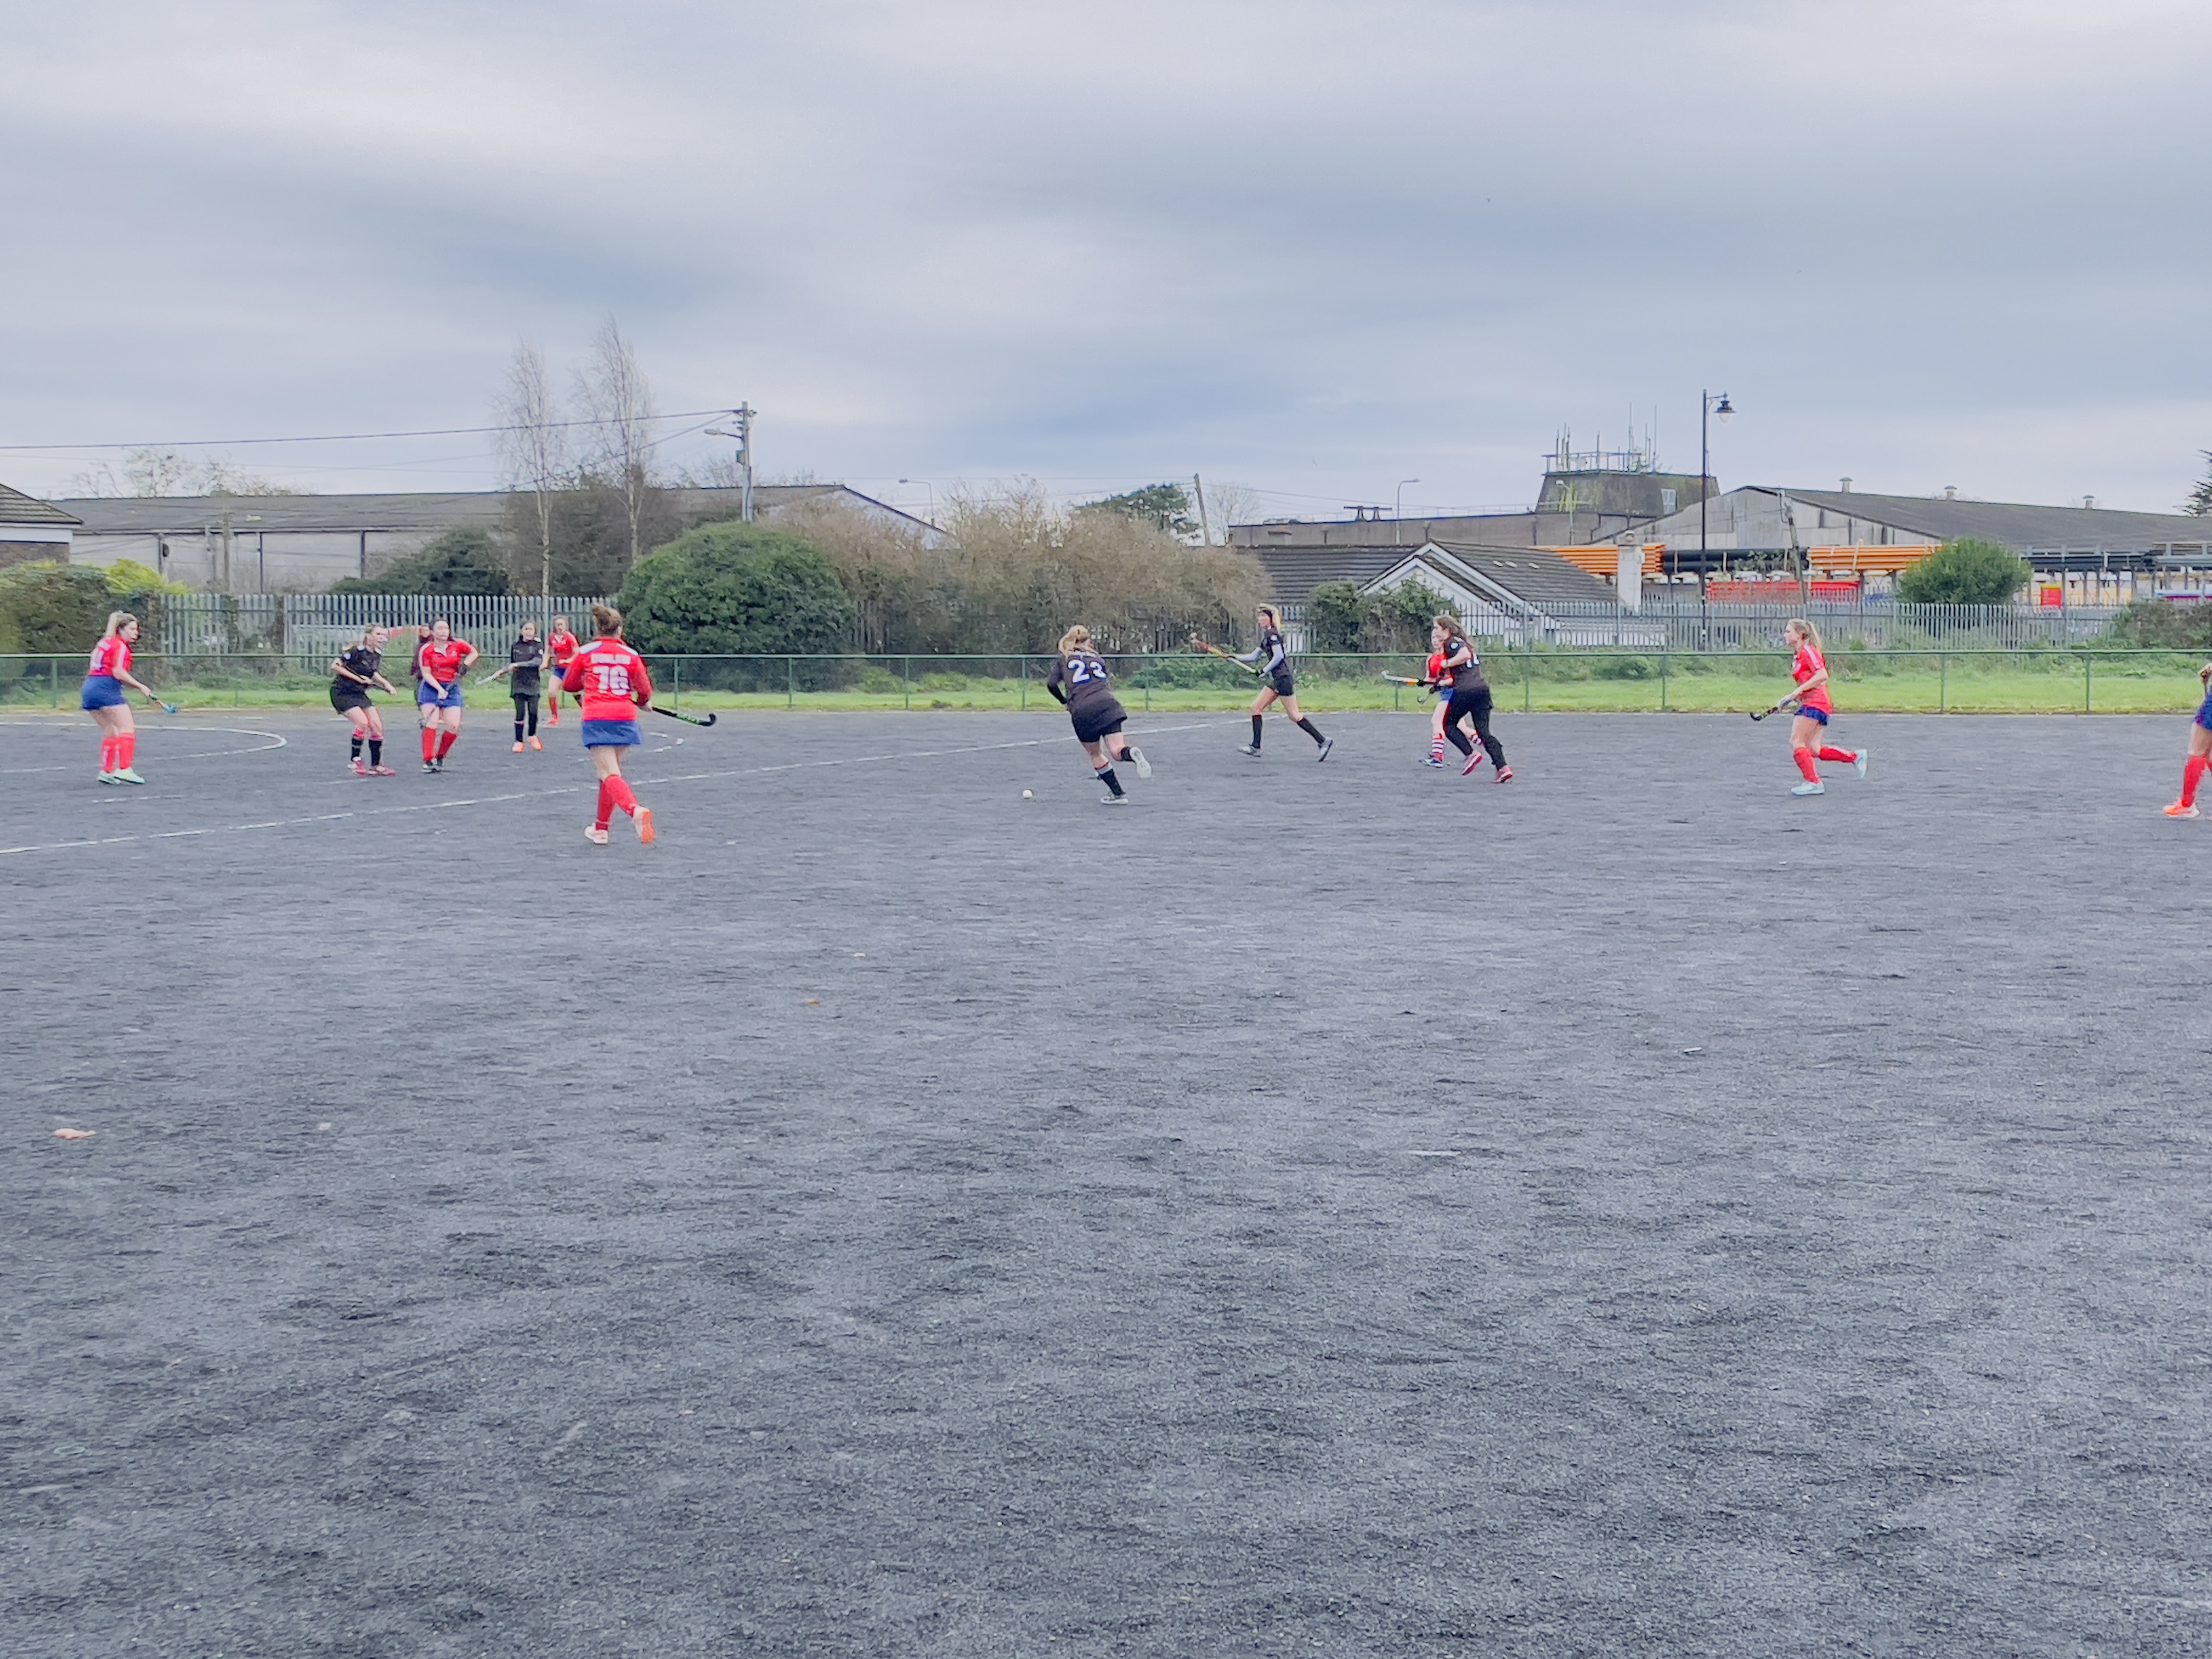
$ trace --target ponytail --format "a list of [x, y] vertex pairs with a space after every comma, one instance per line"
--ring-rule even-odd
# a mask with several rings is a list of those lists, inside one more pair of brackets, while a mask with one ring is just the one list
[[591, 607], [592, 620], [599, 635], [602, 637], [617, 637], [621, 635], [623, 621], [622, 613], [611, 605], [600, 601]]
[[114, 611], [108, 615], [102, 635], [103, 639], [117, 637], [124, 625], [140, 620], [134, 614], [126, 611]]

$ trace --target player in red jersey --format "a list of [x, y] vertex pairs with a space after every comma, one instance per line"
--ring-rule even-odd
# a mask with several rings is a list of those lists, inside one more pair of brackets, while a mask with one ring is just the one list
[[650, 702], [653, 690], [645, 660], [622, 640], [623, 616], [613, 607], [602, 603], [592, 605], [592, 617], [598, 637], [575, 654], [560, 684], [580, 701], [583, 740], [599, 778], [596, 819], [584, 833], [594, 844], [607, 845], [611, 814], [617, 807], [630, 816], [641, 843], [649, 844], [656, 838], [652, 813], [637, 801], [620, 771], [621, 751], [641, 742], [635, 712]]
[[103, 635], [93, 649], [81, 693], [81, 708], [92, 715], [102, 731], [100, 780], [104, 784], [143, 784], [146, 781], [135, 771], [135, 722], [123, 688], [127, 686], [157, 702], [154, 693], [131, 673], [131, 646], [139, 635], [139, 620], [131, 613], [118, 611], [109, 615]]
[[2199, 670], [2199, 678], [2205, 694], [2192, 724], [2180, 796], [2163, 809], [2166, 816], [2191, 819], [2201, 816], [2195, 799], [2208, 769], [2212, 769], [2212, 663]]
[[580, 641], [569, 629], [568, 618], [564, 616], [553, 617], [547, 643], [547, 652], [552, 672], [552, 683], [548, 699], [550, 710], [549, 725], [558, 725], [560, 700], [567, 672], [580, 647]]
[[1797, 706], [1791, 729], [1792, 754], [1804, 781], [1791, 789], [1792, 795], [1807, 796], [1825, 793], [1815, 761], [1852, 763], [1862, 778], [1868, 773], [1869, 752], [1864, 747], [1856, 751], [1831, 746], [1820, 741], [1834, 710], [1827, 690], [1828, 673], [1818, 631], [1808, 620], [1793, 619], [1785, 624], [1784, 640], [1794, 653], [1791, 672], [1796, 689], [1772, 707], [1770, 714], [1794, 702]]
[[1432, 718], [1431, 750], [1423, 763], [1431, 768], [1440, 769], [1444, 766], [1443, 750], [1446, 740], [1444, 735], [1446, 711], [1449, 702], [1449, 693], [1442, 688], [1445, 653], [1440, 650], [1431, 652], [1426, 660], [1423, 679], [1424, 687], [1435, 694], [1437, 699]]
[[426, 774], [441, 771], [443, 761], [457, 740], [462, 727], [464, 676], [467, 668], [477, 661], [479, 654], [469, 642], [453, 637], [449, 620], [440, 617], [432, 623], [429, 635], [417, 651], [416, 665], [421, 680], [416, 699], [422, 718], [422, 766]]

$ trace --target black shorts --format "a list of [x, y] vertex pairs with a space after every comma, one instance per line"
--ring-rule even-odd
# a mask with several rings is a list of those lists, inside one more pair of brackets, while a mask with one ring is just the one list
[[364, 690], [356, 686], [332, 686], [330, 694], [330, 700], [334, 709], [342, 714], [356, 708], [368, 708], [373, 707], [371, 700]]
[[1295, 681], [1291, 672], [1287, 669], [1273, 673], [1269, 678], [1270, 686], [1279, 697], [1288, 698], [1295, 695]]
[[1487, 721], [1492, 705], [1492, 692], [1487, 684], [1464, 687], [1455, 686], [1450, 691], [1446, 710], [1447, 724], [1455, 724], [1463, 717], [1473, 716], [1479, 727]]
[[1071, 709], [1070, 713], [1075, 735], [1079, 742], [1091, 744], [1121, 732], [1127, 720], [1127, 712], [1116, 700], [1109, 698], [1097, 703]]

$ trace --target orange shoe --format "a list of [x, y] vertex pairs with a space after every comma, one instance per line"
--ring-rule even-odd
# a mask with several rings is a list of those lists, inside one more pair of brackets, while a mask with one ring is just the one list
[[542, 751], [544, 747], [542, 741], [534, 734], [528, 738], [528, 745], [531, 750]]
[[2179, 818], [2197, 818], [2200, 815], [2198, 808], [2192, 804], [2186, 804], [2178, 799], [2161, 809], [2166, 816]]
[[517, 740], [513, 745], [513, 752], [520, 753], [525, 752], [525, 743]]
[[647, 845], [652, 844], [656, 837], [651, 810], [640, 805], [634, 816], [634, 824], [640, 843]]
[[550, 711], [548, 722], [549, 726], [556, 726], [561, 723], [557, 706]]

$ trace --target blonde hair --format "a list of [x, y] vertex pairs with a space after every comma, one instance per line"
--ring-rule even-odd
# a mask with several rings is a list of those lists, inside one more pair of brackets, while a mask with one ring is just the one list
[[1073, 650], [1091, 646], [1093, 636], [1086, 626], [1077, 624], [1070, 627], [1060, 640], [1057, 648], [1060, 653], [1065, 655]]
[[1791, 618], [1785, 624], [1785, 631], [1795, 630], [1803, 638], [1808, 641], [1816, 652], [1825, 654], [1825, 646], [1818, 629], [1808, 619]]
[[594, 604], [591, 609], [592, 620], [599, 635], [603, 637], [616, 637], [620, 635], [623, 626], [623, 614], [612, 605], [602, 602]]
[[117, 611], [110, 613], [106, 620], [102, 639], [116, 637], [124, 625], [140, 621], [135, 614], [125, 611]]
[[365, 648], [368, 644], [372, 635], [380, 632], [389, 635], [391, 630], [381, 624], [372, 623], [363, 626], [357, 645]]

